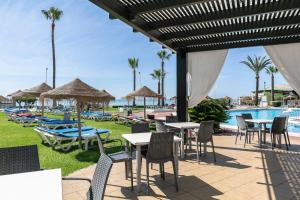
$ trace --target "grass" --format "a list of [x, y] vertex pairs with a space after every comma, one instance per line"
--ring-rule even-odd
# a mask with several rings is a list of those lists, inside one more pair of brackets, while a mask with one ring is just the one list
[[[50, 169], [57, 168], [61, 168], [64, 176], [72, 172], [90, 165], [97, 162], [99, 155], [99, 151], [97, 146], [93, 147], [87, 151], [79, 150], [76, 145], [71, 151], [67, 153], [55, 150], [48, 146], [41, 144], [41, 140], [32, 127], [21, 127], [23, 126], [7, 120], [5, 114], [0, 112], [0, 147], [7, 147], [27, 145], [37, 144], [38, 146], [40, 162], [42, 168]], [[121, 134], [130, 132], [130, 128], [125, 126], [116, 124], [110, 121], [104, 122], [97, 122], [90, 120], [84, 120], [87, 125], [92, 126], [98, 128], [103, 128], [111, 130], [113, 138], [121, 138]], [[118, 143], [111, 143], [106, 146], [106, 152], [109, 153], [115, 152], [120, 150], [121, 148]], [[57, 115], [56, 118], [60, 118]]]

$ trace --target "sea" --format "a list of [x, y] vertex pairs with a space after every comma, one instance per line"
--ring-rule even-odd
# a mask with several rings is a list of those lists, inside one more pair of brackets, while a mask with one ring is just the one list
[[[117, 99], [114, 101], [110, 102], [109, 106], [121, 106], [132, 105], [132, 101], [129, 102], [125, 99]], [[146, 100], [146, 105], [150, 106], [153, 105], [157, 105], [157, 100], [147, 99]], [[144, 103], [143, 99], [136, 99], [136, 105], [140, 105], [140, 106], [144, 105]], [[174, 102], [176, 101], [167, 99], [166, 101], [165, 99], [165, 104], [169, 105], [174, 104], [176, 103]]]

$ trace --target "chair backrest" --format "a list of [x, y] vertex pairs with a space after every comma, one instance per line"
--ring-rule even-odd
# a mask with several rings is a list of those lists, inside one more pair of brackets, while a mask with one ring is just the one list
[[199, 142], [206, 143], [210, 141], [211, 141], [212, 135], [214, 132], [214, 121], [212, 120], [210, 121], [202, 121], [200, 124], [200, 126], [197, 134], [198, 140]]
[[236, 117], [238, 129], [241, 131], [243, 130], [247, 130], [247, 125], [243, 117], [242, 116], [238, 116], [238, 114]]
[[0, 148], [0, 175], [4, 175], [11, 174], [29, 172], [35, 171], [39, 171], [40, 169], [40, 165], [39, 161], [37, 145], [32, 145], [28, 146], [11, 147], [5, 148]]
[[[250, 113], [245, 113], [241, 115], [244, 119], [244, 120], [247, 119], [253, 119], [252, 114]], [[255, 126], [255, 124], [253, 123], [247, 123], [248, 128], [254, 128]]]
[[280, 117], [286, 117], [285, 126], [286, 131], [288, 129], [289, 115], [280, 115]]
[[165, 132], [166, 130], [166, 126], [165, 126], [163, 121], [161, 120], [155, 120], [156, 132]]
[[166, 123], [173, 123], [178, 122], [178, 117], [176, 116], [166, 116]]
[[286, 117], [275, 117], [273, 121], [271, 130], [273, 134], [280, 134], [284, 133], [286, 126]]
[[138, 123], [136, 124], [132, 124], [131, 129], [131, 133], [137, 133], [150, 132], [149, 124], [147, 123]]
[[149, 145], [148, 144], [148, 148], [147, 155], [146, 156], [148, 161], [156, 163], [169, 161], [173, 159], [173, 151], [174, 133], [172, 132], [155, 132], [157, 133], [152, 133]]
[[113, 163], [113, 161], [105, 154], [101, 154], [101, 155], [97, 163], [96, 167], [92, 180], [90, 188], [87, 194], [87, 199], [90, 200], [100, 200], [104, 199], [105, 187], [106, 189], [107, 182]]

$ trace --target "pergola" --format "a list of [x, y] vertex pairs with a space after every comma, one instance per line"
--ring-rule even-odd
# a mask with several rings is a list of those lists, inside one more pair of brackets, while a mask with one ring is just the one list
[[292, 43], [300, 42], [300, 0], [90, 0], [90, 1], [107, 11], [111, 19], [119, 19], [132, 27], [134, 32], [140, 32], [149, 37], [151, 42], [154, 41], [159, 43], [163, 48], [167, 48], [177, 54], [177, 113], [180, 121], [186, 121], [187, 105], [187, 83], [186, 79], [187, 67], [187, 58], [186, 54], [190, 52], [205, 51], [234, 48]]

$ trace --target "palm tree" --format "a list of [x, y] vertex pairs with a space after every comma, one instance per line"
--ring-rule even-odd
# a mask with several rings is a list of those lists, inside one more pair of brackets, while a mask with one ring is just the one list
[[278, 71], [278, 69], [274, 66], [268, 66], [270, 67], [266, 68], [266, 73], [270, 75], [271, 75], [271, 101], [274, 101], [275, 97], [274, 99], [274, 73], [275, 75]]
[[[128, 61], [130, 67], [133, 71], [133, 89], [135, 92], [136, 88], [136, 69], [138, 68], [139, 60], [138, 58], [132, 57], [134, 58], [129, 58]], [[137, 105], [135, 103], [135, 98], [133, 98], [133, 106]]]
[[[157, 87], [157, 92], [160, 96], [161, 92], [160, 94], [161, 84], [161, 80], [164, 75], [164, 73], [163, 75], [160, 69], [156, 69], [158, 70], [153, 70], [152, 74], [151, 72], [150, 75], [154, 80], [158, 80]], [[158, 106], [160, 106], [160, 99], [158, 99]]]
[[54, 38], [55, 22], [58, 21], [59, 21], [63, 14], [63, 11], [62, 11], [57, 8], [51, 7], [47, 10], [43, 10], [41, 11], [45, 17], [46, 19], [51, 21], [51, 29], [52, 47], [52, 52], [53, 70], [53, 88], [55, 88], [56, 84], [56, 67], [55, 50], [55, 43]]
[[163, 107], [165, 103], [164, 100], [164, 94], [165, 94], [164, 90], [164, 86], [165, 73], [164, 66], [165, 60], [169, 60], [172, 54], [168, 54], [167, 51], [162, 50], [157, 53], [157, 54], [161, 61], [161, 73], [164, 74], [164, 76], [161, 77], [161, 87], [162, 101], [162, 105]]
[[259, 84], [259, 80], [260, 76], [259, 75], [262, 70], [271, 64], [271, 60], [266, 58], [265, 56], [263, 57], [257, 57], [256, 54], [253, 58], [250, 56], [248, 56], [246, 60], [241, 62], [242, 63], [249, 67], [250, 69], [254, 71], [256, 80], [255, 100], [255, 104], [257, 107], [258, 103], [258, 96]]

